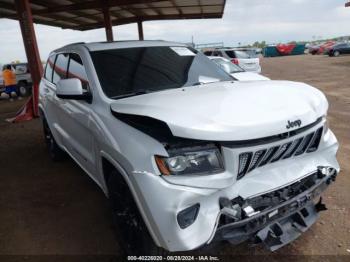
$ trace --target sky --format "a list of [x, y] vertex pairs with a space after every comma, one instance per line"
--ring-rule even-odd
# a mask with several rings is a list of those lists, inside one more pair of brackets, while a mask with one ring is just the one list
[[[265, 40], [269, 43], [284, 43], [295, 40], [299, 41], [350, 35], [350, 8], [344, 8], [345, 0], [226, 0], [226, 6], [223, 19], [151, 21], [144, 23], [144, 31], [145, 39], [158, 39], [182, 42], [191, 42], [192, 36], [196, 44], [219, 42], [224, 42], [225, 46], [237, 46], [239, 42], [243, 45]], [[41, 59], [46, 60], [50, 51], [72, 42], [84, 42], [105, 41], [105, 33], [104, 29], [93, 30], [82, 32], [41, 25], [35, 25], [35, 30], [38, 42]], [[26, 58], [18, 21], [0, 19], [0, 64], [18, 60], [25, 62]], [[136, 24], [113, 27], [115, 40], [123, 40], [138, 39]]]

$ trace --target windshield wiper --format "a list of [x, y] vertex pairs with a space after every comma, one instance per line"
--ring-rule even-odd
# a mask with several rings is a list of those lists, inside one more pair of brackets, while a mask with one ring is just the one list
[[112, 99], [118, 99], [130, 97], [134, 96], [147, 94], [155, 91], [145, 90], [140, 90], [135, 92], [124, 94], [119, 95], [110, 97]]

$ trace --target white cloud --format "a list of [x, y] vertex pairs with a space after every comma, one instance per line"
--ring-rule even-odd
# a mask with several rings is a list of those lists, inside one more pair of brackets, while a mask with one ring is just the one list
[[[263, 40], [271, 43], [276, 42], [285, 42], [293, 40], [308, 40], [315, 36], [329, 37], [349, 35], [350, 21], [350, 10], [344, 7], [345, 0], [249, 0], [227, 0], [224, 19], [153, 21], [144, 23], [144, 33], [146, 39], [161, 39], [184, 42], [190, 42], [192, 35], [196, 43], [223, 42], [227, 45], [235, 45], [239, 42], [245, 44]], [[105, 31], [101, 29], [84, 32], [65, 30], [48, 26], [36, 25], [35, 27], [41, 58], [45, 59], [51, 50], [72, 42], [82, 42], [105, 41]], [[0, 34], [1, 38], [0, 51], [0, 63], [16, 60], [26, 60], [25, 54], [18, 22], [0, 18]], [[137, 39], [137, 28], [135, 24], [113, 27], [116, 40]]]

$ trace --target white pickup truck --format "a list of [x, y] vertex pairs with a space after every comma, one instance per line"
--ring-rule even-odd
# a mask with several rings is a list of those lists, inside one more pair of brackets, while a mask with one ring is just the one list
[[[15, 74], [16, 75], [17, 87], [17, 95], [22, 96], [27, 96], [31, 93], [32, 83], [31, 75], [29, 71], [27, 63], [12, 63], [14, 64], [10, 64], [12, 68], [12, 70]], [[4, 90], [4, 81], [2, 75], [2, 71], [0, 71], [0, 94], [5, 91]]]
[[[188, 251], [220, 241], [228, 241], [234, 245], [245, 241], [262, 242], [271, 250], [275, 250], [291, 242], [308, 229], [316, 220], [319, 212], [326, 209], [319, 195], [335, 180], [339, 170], [336, 154], [338, 147], [337, 139], [327, 125], [328, 103], [323, 93], [307, 84], [287, 81], [237, 81], [203, 54], [182, 44], [162, 41], [125, 41], [109, 43], [82, 43], [65, 46], [51, 53], [40, 86], [40, 109], [45, 137], [51, 157], [55, 160], [61, 160], [64, 152], [69, 154], [101, 188], [109, 198], [120, 245], [130, 255], [162, 254], [166, 251]], [[81, 201], [88, 201], [82, 196]]]

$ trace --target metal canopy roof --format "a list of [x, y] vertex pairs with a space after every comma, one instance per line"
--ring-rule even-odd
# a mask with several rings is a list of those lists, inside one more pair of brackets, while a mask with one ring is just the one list
[[[92, 0], [88, 1], [76, 0], [30, 0], [34, 23], [60, 27], [65, 29], [86, 30], [104, 27], [104, 18], [102, 10], [103, 6], [109, 6], [112, 25], [119, 25], [143, 21], [157, 20], [180, 19], [220, 18], [223, 16], [224, 9], [226, 0]], [[14, 2], [14, 0], [0, 0], [0, 18], [18, 19]]]

